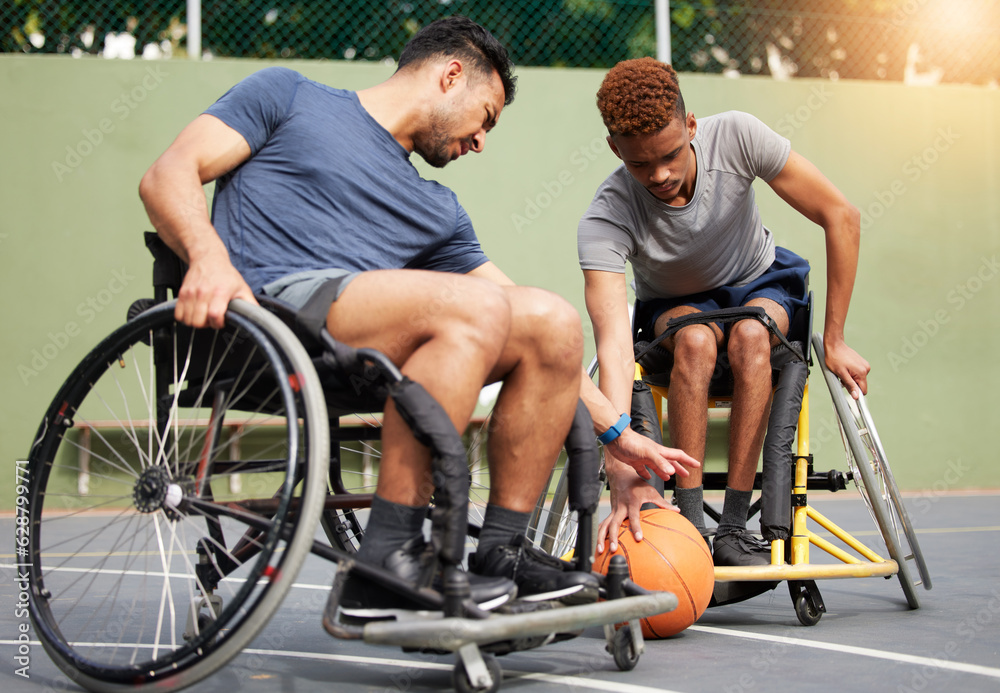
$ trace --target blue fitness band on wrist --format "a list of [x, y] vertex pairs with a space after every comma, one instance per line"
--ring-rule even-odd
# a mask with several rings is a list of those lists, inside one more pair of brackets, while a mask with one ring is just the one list
[[620, 418], [615, 424], [597, 438], [601, 443], [606, 445], [619, 437], [626, 428], [630, 425], [631, 421], [629, 414], [623, 413]]

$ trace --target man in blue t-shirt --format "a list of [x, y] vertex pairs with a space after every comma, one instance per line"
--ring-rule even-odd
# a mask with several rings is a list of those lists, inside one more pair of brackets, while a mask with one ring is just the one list
[[[337, 339], [352, 346], [378, 348], [436, 397], [460, 431], [467, 425], [484, 382], [504, 381], [490, 433], [491, 490], [478, 550], [470, 561], [474, 573], [491, 578], [473, 581], [474, 598], [496, 605], [512, 594], [512, 579], [520, 595], [557, 596], [570, 603], [596, 599], [597, 581], [591, 574], [554, 569], [522, 547], [520, 538], [570, 425], [579, 396], [582, 338], [579, 317], [568, 303], [547, 291], [514, 285], [482, 252], [467, 215], [449, 189], [420, 177], [408, 158], [415, 151], [436, 168], [483, 147], [485, 137], [514, 95], [515, 81], [506, 51], [486, 30], [465, 18], [453, 17], [426, 26], [406, 45], [392, 78], [357, 93], [328, 88], [283, 68], [266, 69], [242, 81], [187, 127], [143, 177], [139, 191], [157, 233], [190, 265], [178, 297], [176, 319], [194, 326], [221, 327], [231, 298], [253, 299], [258, 291], [301, 307], [321, 288], [332, 291], [326, 326]], [[410, 578], [421, 573], [422, 527], [431, 488], [428, 456], [390, 404], [384, 414], [382, 466], [360, 557]], [[361, 616], [399, 606], [397, 598], [349, 578], [341, 604]], [[211, 219], [200, 186], [217, 180]], [[668, 450], [653, 465], [662, 476], [673, 472]]]

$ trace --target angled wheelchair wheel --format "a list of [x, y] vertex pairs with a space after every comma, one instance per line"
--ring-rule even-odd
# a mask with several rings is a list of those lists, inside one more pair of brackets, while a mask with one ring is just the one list
[[[324, 470], [329, 454], [324, 398], [310, 360], [291, 332], [264, 309], [234, 300], [224, 330], [193, 330], [175, 323], [172, 303], [149, 309], [108, 336], [75, 369], [49, 408], [31, 450], [29, 471], [30, 529], [27, 561], [31, 575], [30, 614], [42, 644], [55, 663], [74, 682], [92, 691], [178, 690], [216, 671], [247, 645], [281, 603], [311, 546], [324, 495]], [[89, 473], [89, 487], [77, 483], [84, 467]], [[82, 430], [89, 431], [89, 444], [83, 443]]]
[[[898, 577], [908, 604], [912, 609], [920, 608], [916, 586], [923, 585], [925, 589], [931, 589], [931, 579], [913, 527], [910, 521], [863, 394], [856, 400], [848, 396], [837, 376], [827, 369], [821, 335], [813, 334], [812, 343], [832, 397], [845, 447], [850, 473], [862, 496], [876, 525], [879, 529], [891, 558], [899, 565]], [[919, 579], [911, 577], [911, 566], [916, 568]]]
[[[331, 444], [339, 447], [340, 475], [332, 475], [329, 483], [331, 493], [341, 494], [344, 499], [361, 498], [375, 493], [379, 466], [382, 458], [380, 438], [382, 425], [381, 415], [376, 413], [352, 413], [340, 417], [340, 428], [335, 430]], [[489, 473], [486, 453], [487, 423], [470, 427], [465, 440], [468, 449], [470, 485], [469, 524], [481, 528], [489, 496]], [[364, 535], [366, 504], [360, 500], [357, 507], [340, 507], [324, 509], [320, 522], [331, 544], [351, 553], [356, 552]], [[470, 538], [471, 546], [475, 547], [476, 539], [474, 534]]]
[[[574, 558], [579, 530], [577, 514], [569, 508], [569, 479], [567, 454], [563, 451], [556, 462], [545, 488], [538, 498], [530, 520], [527, 538], [536, 547], [553, 556], [567, 560]], [[477, 484], [477, 479], [486, 476], [473, 474], [470, 501], [470, 515], [481, 523], [488, 495], [488, 487]], [[486, 439], [486, 422], [473, 439], [474, 445], [470, 446], [470, 455], [474, 468], [486, 469], [485, 445], [479, 443]], [[591, 516], [591, 537], [595, 537], [599, 519], [596, 513]], [[591, 378], [596, 374], [597, 364], [595, 355], [589, 371]], [[477, 456], [473, 452], [482, 449], [481, 460], [477, 463]], [[602, 480], [604, 474], [602, 461], [600, 472]], [[596, 545], [596, 539], [591, 547], [591, 555]]]
[[[534, 546], [553, 556], [568, 559], [573, 556], [578, 532], [578, 521], [576, 515], [569, 507], [569, 485], [566, 453], [562, 451], [554, 466], [546, 486], [537, 500], [530, 519], [527, 538]], [[470, 487], [469, 520], [472, 525], [481, 527], [489, 497], [489, 477], [487, 455], [487, 445], [489, 421], [488, 416], [485, 422], [473, 428], [468, 435], [468, 448], [470, 464]], [[595, 534], [598, 522], [596, 514], [593, 519]]]
[[[331, 475], [330, 487], [331, 493], [360, 497], [375, 493], [378, 471], [382, 456], [380, 439], [382, 423], [381, 415], [377, 413], [352, 413], [339, 417], [339, 429], [335, 429], [330, 444], [337, 446], [340, 463], [339, 475]], [[487, 454], [489, 419], [488, 413], [484, 420], [470, 427], [463, 438], [468, 452], [470, 489], [469, 514], [469, 525], [478, 528], [482, 526], [490, 490], [490, 480]], [[350, 552], [356, 551], [363, 537], [365, 521], [364, 511], [357, 508], [342, 507], [324, 509], [320, 522], [331, 544]], [[477, 531], [472, 530], [469, 538], [470, 550], [475, 550]], [[532, 523], [532, 534], [537, 523]]]
[[[553, 479], [548, 492], [539, 499], [535, 515], [537, 519], [532, 525], [537, 528], [534, 535], [534, 543], [540, 548], [552, 555], [568, 560], [573, 557], [576, 547], [579, 528], [579, 518], [569, 507], [568, 500], [569, 474], [562, 458], [553, 472]], [[594, 513], [590, 518], [591, 526], [590, 536], [595, 538], [599, 520], [598, 514]], [[591, 556], [596, 546], [596, 539], [591, 547]], [[601, 472], [603, 480], [603, 462]]]
[[381, 413], [349, 413], [339, 417], [339, 425], [331, 430], [331, 446], [335, 447], [334, 454], [340, 466], [336, 469], [331, 467], [328, 483], [329, 491], [345, 502], [325, 508], [321, 516], [320, 523], [331, 544], [349, 553], [355, 553], [359, 547], [364, 534], [367, 508], [370, 504], [369, 496], [375, 493], [381, 456], [381, 436], [382, 424]]

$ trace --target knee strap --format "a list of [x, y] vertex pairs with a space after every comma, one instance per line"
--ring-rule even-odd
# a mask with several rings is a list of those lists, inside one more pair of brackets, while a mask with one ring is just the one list
[[635, 356], [636, 363], [666, 339], [684, 327], [697, 324], [708, 324], [717, 322], [732, 323], [747, 319], [754, 319], [760, 322], [773, 334], [777, 337], [780, 343], [792, 353], [795, 359], [805, 362], [805, 358], [781, 332], [774, 321], [761, 306], [747, 306], [694, 313], [669, 319], [665, 331], [643, 347]]

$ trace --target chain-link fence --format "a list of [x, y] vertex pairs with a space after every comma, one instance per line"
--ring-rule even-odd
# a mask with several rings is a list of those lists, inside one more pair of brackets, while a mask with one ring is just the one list
[[[995, 86], [1000, 79], [1000, 2], [996, 0], [762, 0], [754, 1], [670, 0], [669, 5], [671, 57], [678, 71], [770, 75], [776, 78], [807, 77], [903, 81], [911, 83], [955, 82]], [[508, 47], [518, 65], [606, 68], [623, 59], [657, 54], [654, 0], [201, 0], [199, 17], [202, 56], [390, 61], [398, 56], [404, 44], [419, 28], [441, 16], [463, 14], [490, 28]], [[158, 58], [188, 55], [188, 5], [182, 0], [77, 0], [0, 0], [0, 51], [9, 52]]]

